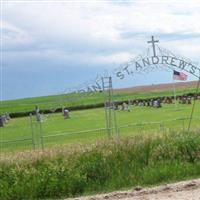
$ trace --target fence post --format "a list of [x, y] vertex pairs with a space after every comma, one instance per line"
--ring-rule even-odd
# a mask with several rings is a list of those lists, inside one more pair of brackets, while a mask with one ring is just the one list
[[184, 118], [182, 123], [183, 127], [183, 131], [185, 131], [185, 120]]
[[120, 129], [121, 128], [117, 127], [117, 135], [119, 141], [120, 135]]
[[165, 131], [164, 126], [164, 122], [161, 122], [160, 125], [160, 129], [163, 133], [163, 135]]
[[31, 131], [32, 139], [32, 146], [35, 151], [35, 142], [34, 135], [33, 126], [32, 117], [32, 113], [29, 114], [30, 120]]
[[42, 149], [43, 151], [44, 147], [43, 134], [42, 127], [42, 123], [43, 122], [39, 121], [40, 131], [40, 138]]

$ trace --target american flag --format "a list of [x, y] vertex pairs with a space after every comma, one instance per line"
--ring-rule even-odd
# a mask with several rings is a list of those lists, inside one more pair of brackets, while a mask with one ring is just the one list
[[183, 81], [187, 80], [188, 75], [184, 74], [185, 73], [179, 72], [174, 70], [173, 73], [173, 80], [179, 80]]

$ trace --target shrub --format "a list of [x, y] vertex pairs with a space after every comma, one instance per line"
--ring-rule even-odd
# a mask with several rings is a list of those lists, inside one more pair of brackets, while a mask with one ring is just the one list
[[67, 147], [64, 151], [59, 151], [53, 155], [48, 154], [34, 159], [20, 159], [13, 161], [1, 161], [0, 166], [0, 199], [8, 200], [13, 199], [40, 199], [49, 198], [72, 197], [85, 194], [106, 191], [114, 190], [126, 187], [141, 185], [158, 184], [158, 183], [179, 180], [191, 177], [196, 177], [200, 175], [200, 135], [196, 132], [191, 133], [171, 133], [164, 136], [153, 136], [135, 137], [123, 139], [119, 142], [114, 141], [110, 141], [90, 146], [84, 146], [78, 150], [69, 153]]

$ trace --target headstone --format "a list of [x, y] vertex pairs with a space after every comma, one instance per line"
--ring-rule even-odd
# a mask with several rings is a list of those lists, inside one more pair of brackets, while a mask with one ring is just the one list
[[126, 111], [130, 112], [127, 102], [126, 104], [124, 101], [123, 106], [123, 110]]
[[139, 105], [139, 101], [137, 100], [136, 99], [135, 105], [138, 106]]
[[187, 104], [191, 104], [192, 102], [191, 97], [188, 97], [187, 100]]
[[6, 113], [6, 118], [8, 122], [11, 118], [9, 114], [10, 113]]
[[133, 100], [129, 100], [128, 103], [129, 105], [133, 105]]
[[157, 100], [154, 100], [153, 103], [153, 107], [156, 108], [160, 108], [161, 106], [161, 102], [158, 98]]
[[150, 101], [150, 105], [152, 108], [154, 104], [154, 100], [152, 98]]
[[4, 124], [8, 122], [7, 118], [6, 120], [6, 115], [2, 115], [3, 122]]
[[184, 97], [182, 99], [182, 104], [186, 104], [187, 103], [187, 99], [188, 98]]
[[170, 97], [165, 97], [164, 99], [164, 103], [168, 104], [172, 104], [172, 98]]
[[113, 108], [114, 110], [118, 110], [119, 108], [118, 109], [118, 105], [115, 101], [113, 104]]
[[3, 117], [1, 115], [0, 118], [0, 127], [4, 127]]
[[63, 111], [64, 118], [66, 119], [70, 118], [69, 112], [70, 111], [65, 108]]
[[35, 108], [36, 120], [39, 122], [43, 121], [42, 120], [39, 107], [37, 105]]
[[160, 98], [159, 100], [158, 98], [157, 103], [158, 108], [161, 108], [162, 107], [161, 102]]
[[155, 99], [153, 102], [153, 107], [156, 108], [157, 106], [157, 101]]

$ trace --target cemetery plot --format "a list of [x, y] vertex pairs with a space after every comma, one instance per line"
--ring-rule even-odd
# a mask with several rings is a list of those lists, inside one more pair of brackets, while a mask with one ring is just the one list
[[[77, 143], [88, 143], [106, 139], [108, 137], [105, 128], [104, 108], [97, 108], [99, 109], [94, 109], [75, 111], [69, 112], [70, 118], [66, 118], [62, 112], [54, 114], [44, 115], [46, 114], [41, 114], [41, 123], [37, 121], [36, 115], [32, 115], [32, 124], [30, 118], [31, 117], [15, 118], [13, 119], [1, 129], [1, 150], [3, 151], [39, 148], [62, 144], [69, 145]], [[170, 130], [187, 130], [192, 105], [184, 104], [177, 104], [177, 107], [173, 104], [162, 103], [162, 108], [156, 108], [148, 106], [130, 105], [128, 107], [130, 112], [125, 111], [120, 109], [116, 110], [117, 124], [119, 131], [119, 136], [123, 137], [150, 132], [157, 132], [161, 134]], [[195, 129], [199, 129], [200, 111], [200, 102], [197, 101], [192, 123], [192, 127]], [[16, 141], [14, 142], [7, 142], [9, 141]]]
[[[69, 96], [66, 94], [54, 96], [38, 97], [28, 99], [24, 99], [8, 101], [3, 101], [1, 105], [1, 113], [7, 113], [5, 112], [14, 113], [21, 113], [31, 112], [34, 108], [35, 104], [39, 106], [40, 110], [48, 110], [53, 111], [58, 107], [62, 108], [63, 105], [69, 107], [83, 105], [81, 106], [93, 105], [103, 103], [103, 93], [92, 93], [88, 95], [81, 94], [80, 98], [78, 95]], [[172, 96], [172, 88], [173, 88], [172, 84], [159, 84], [161, 85], [143, 86], [133, 87], [121, 89], [114, 90], [115, 96], [115, 101], [124, 101], [130, 99], [141, 99], [166, 96]], [[176, 91], [177, 95], [182, 95], [188, 93], [195, 93], [195, 88], [198, 82], [194, 81], [194, 82], [181, 83], [177, 83], [177, 87]]]

